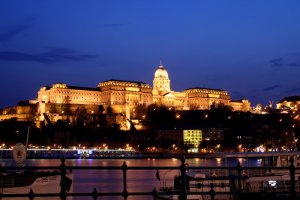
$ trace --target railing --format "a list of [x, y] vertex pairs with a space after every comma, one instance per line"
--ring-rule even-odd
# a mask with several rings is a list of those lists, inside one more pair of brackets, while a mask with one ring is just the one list
[[[38, 167], [1, 167], [0, 171], [11, 170], [58, 170], [60, 177], [60, 192], [54, 193], [34, 193], [31, 188], [28, 193], [22, 194], [10, 194], [0, 193], [0, 199], [7, 198], [23, 197], [32, 200], [38, 197], [56, 197], [62, 200], [66, 200], [73, 197], [92, 197], [94, 200], [99, 199], [104, 196], [110, 196], [112, 197], [117, 196], [121, 197], [125, 200], [131, 196], [150, 196], [153, 200], [164, 199], [168, 199], [166, 196], [171, 194], [174, 195], [180, 200], [186, 200], [189, 195], [207, 195], [211, 200], [215, 199], [216, 195], [228, 195], [228, 199], [251, 199], [256, 198], [256, 200], [260, 198], [262, 199], [266, 198], [273, 199], [274, 195], [283, 195], [288, 199], [299, 199], [300, 195], [300, 190], [296, 191], [296, 183], [299, 187], [300, 180], [295, 181], [295, 171], [300, 169], [299, 167], [295, 167], [293, 158], [291, 157], [289, 161], [291, 166], [287, 167], [242, 167], [239, 162], [236, 167], [208, 167], [188, 166], [185, 161], [185, 157], [182, 157], [180, 166], [175, 167], [167, 166], [147, 167], [149, 166], [127, 166], [125, 161], [122, 166], [66, 166], [64, 157], [63, 159], [62, 157], [60, 166]], [[123, 182], [122, 187], [122, 191], [118, 192], [99, 192], [95, 187], [89, 192], [68, 192], [66, 188], [66, 175], [67, 170], [115, 170], [122, 171], [122, 178]], [[157, 190], [155, 186], [152, 191], [132, 192], [128, 191], [127, 182], [127, 172], [130, 170], [153, 170], [159, 172], [159, 170], [179, 170], [180, 174], [181, 186], [179, 190], [174, 190], [170, 194], [170, 191], [163, 191]], [[274, 191], [270, 192], [265, 190], [255, 191], [247, 191], [244, 186], [245, 176], [244, 171], [250, 172], [252, 170], [259, 170], [268, 171], [266, 170], [281, 169], [289, 171], [289, 185], [288, 190], [282, 191]], [[188, 181], [189, 177], [187, 174], [187, 170], [200, 170], [204, 171], [217, 170], [225, 172], [225, 176], [231, 174], [233, 178], [232, 180], [236, 187], [235, 190], [231, 190], [226, 192], [217, 192], [215, 184], [209, 184], [210, 190], [205, 192], [195, 192], [188, 190]], [[0, 175], [1, 179], [4, 175]]]

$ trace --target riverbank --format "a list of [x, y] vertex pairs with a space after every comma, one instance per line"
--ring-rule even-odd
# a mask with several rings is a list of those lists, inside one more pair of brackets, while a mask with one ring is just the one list
[[[184, 156], [186, 158], [267, 158], [272, 162], [279, 156], [287, 159], [294, 156], [294, 159], [299, 159], [300, 151], [270, 152], [226, 152], [204, 153], [148, 153], [144, 153], [133, 151], [118, 149], [105, 150], [87, 149], [27, 149], [27, 158], [32, 159], [58, 159], [63, 157], [69, 159], [105, 159], [103, 158], [112, 159], [118, 159], [122, 158], [129, 159], [156, 158], [154, 159], [165, 158], [176, 158], [180, 159]], [[2, 159], [13, 159], [13, 149], [0, 149], [0, 155]]]

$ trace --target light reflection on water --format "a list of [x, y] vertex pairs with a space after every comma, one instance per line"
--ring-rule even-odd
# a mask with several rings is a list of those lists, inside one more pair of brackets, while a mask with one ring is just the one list
[[[123, 192], [123, 176], [122, 171], [114, 170], [91, 170], [73, 170], [74, 178], [74, 192], [92, 192], [95, 187], [98, 192]], [[156, 169], [154, 170], [127, 170], [127, 190], [130, 192], [144, 192], [146, 191], [151, 192], [155, 186], [158, 191], [161, 186], [172, 186], [173, 182], [174, 176], [179, 175], [179, 170], [159, 170], [160, 178], [160, 182], [156, 177]], [[124, 160], [128, 166], [179, 166], [181, 163], [180, 159], [172, 158], [168, 158], [164, 159], [69, 159], [64, 163], [68, 166], [122, 166]], [[240, 162], [242, 166], [261, 166], [261, 159], [240, 159], [230, 158], [226, 159], [222, 158], [209, 158], [207, 159], [195, 158], [185, 159], [189, 166], [229, 166], [231, 167], [236, 166], [238, 161]], [[60, 160], [52, 159], [32, 159], [27, 161], [26, 166], [60, 166]], [[135, 196], [127, 198], [130, 200], [147, 200], [153, 199], [152, 197], [140, 196]], [[121, 197], [117, 197], [98, 197], [102, 200], [113, 200], [124, 199]], [[75, 200], [80, 200], [91, 199], [93, 198], [81, 197], [74, 197]], [[6, 166], [13, 166], [12, 161], [8, 161]]]

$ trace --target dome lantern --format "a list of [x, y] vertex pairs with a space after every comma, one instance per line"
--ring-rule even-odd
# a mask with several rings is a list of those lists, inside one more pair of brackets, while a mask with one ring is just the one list
[[155, 72], [154, 77], [155, 78], [164, 78], [168, 79], [169, 78], [167, 70], [166, 70], [161, 64]]

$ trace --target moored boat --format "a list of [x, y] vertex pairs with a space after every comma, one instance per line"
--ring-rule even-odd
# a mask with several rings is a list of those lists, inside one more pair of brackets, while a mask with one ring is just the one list
[[[217, 194], [216, 199], [222, 200], [223, 199], [225, 200], [230, 198], [229, 194], [233, 189], [232, 185], [233, 181], [229, 177], [221, 176], [223, 177], [212, 176], [208, 177], [204, 174], [200, 173], [196, 173], [195, 175], [191, 176], [186, 175], [186, 185], [185, 183], [187, 194], [187, 200], [196, 200], [211, 199], [209, 193], [213, 187], [214, 191], [218, 193], [229, 193], [227, 194]], [[168, 187], [164, 187], [160, 188], [160, 191], [166, 193], [158, 198], [172, 200], [179, 200], [179, 194], [183, 187], [182, 180], [182, 176], [174, 176], [174, 186]]]
[[[252, 199], [258, 197], [263, 194], [267, 194], [277, 199], [288, 198], [290, 194], [291, 188], [291, 179], [289, 174], [280, 172], [281, 173], [265, 173], [262, 175], [250, 176], [244, 172], [243, 172], [238, 180], [238, 176], [233, 174], [228, 175], [224, 175], [227, 173], [222, 173], [223, 175], [219, 175], [214, 172], [212, 174], [202, 173], [196, 173], [192, 176], [186, 175], [185, 179], [187, 183], [183, 184], [182, 176], [174, 176], [174, 185], [167, 187], [161, 187], [159, 191], [165, 193], [159, 197], [160, 199], [171, 200], [179, 199], [179, 195], [182, 191], [183, 186], [185, 185], [188, 200], [198, 200], [211, 199], [211, 195], [214, 195], [214, 199], [223, 200], [233, 199], [235, 195], [242, 195], [244, 200], [246, 197], [244, 195], [252, 194], [255, 196], [250, 196]], [[295, 173], [295, 191], [299, 198], [300, 188], [300, 174]]]
[[[11, 199], [20, 200], [26, 200], [30, 197], [3, 197], [6, 195], [14, 195], [29, 194], [31, 190], [36, 195], [40, 194], [44, 194], [45, 196], [41, 197], [34, 197], [34, 199], [48, 199], [50, 200], [61, 199], [58, 195], [57, 197], [51, 196], [47, 197], [46, 198], [46, 194], [59, 194], [62, 188], [64, 188], [66, 193], [73, 193], [73, 173], [68, 173], [63, 176], [62, 175], [60, 171], [33, 171], [23, 170], [22, 167], [24, 167], [26, 158], [26, 148], [23, 144], [19, 143], [14, 146], [13, 152], [13, 156], [16, 163], [16, 167], [18, 167], [18, 170], [12, 171], [4, 171], [4, 168], [0, 168], [1, 169], [0, 176], [0, 186], [1, 200]], [[62, 177], [63, 177], [64, 185], [65, 187], [62, 187]], [[74, 199], [71, 197], [67, 197], [67, 200]]]
[[[2, 173], [0, 176], [0, 190], [2, 194], [27, 194], [32, 190], [36, 194], [54, 193], [58, 194], [61, 190], [61, 176], [60, 172], [56, 171], [50, 172], [33, 172], [25, 171], [21, 173], [14, 172], [10, 173]], [[73, 193], [73, 174], [67, 174], [65, 178], [66, 193]], [[33, 199], [60, 199], [60, 197], [36, 197]], [[27, 197], [14, 197], [13, 199], [20, 200], [24, 200], [29, 198]], [[73, 198], [68, 196], [67, 200], [71, 200]], [[6, 198], [2, 197], [3, 200], [9, 199], [13, 198]]]

